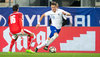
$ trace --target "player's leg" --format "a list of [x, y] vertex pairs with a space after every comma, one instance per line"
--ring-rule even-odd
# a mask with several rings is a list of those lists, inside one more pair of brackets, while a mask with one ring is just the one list
[[48, 38], [45, 42], [35, 48], [35, 52], [39, 51], [37, 50], [39, 49], [44, 46], [45, 46], [48, 41]]
[[51, 32], [50, 35], [46, 41], [40, 45], [35, 48], [35, 52], [39, 51], [37, 50], [39, 49], [47, 44], [47, 43], [53, 35], [53, 32]]
[[30, 49], [32, 40], [34, 36], [32, 35], [34, 34], [30, 34], [29, 36], [28, 34], [28, 49], [27, 47], [28, 51]]
[[54, 36], [51, 38], [50, 39], [46, 44], [46, 47], [45, 45], [44, 50], [48, 50], [48, 46], [58, 37], [58, 33], [54, 33]]
[[54, 36], [50, 39], [51, 40], [47, 42], [46, 46], [48, 46], [58, 37], [58, 33], [54, 33]]
[[16, 35], [15, 33], [12, 37], [11, 43], [10, 46], [9, 53], [12, 52], [12, 48], [14, 44], [18, 37], [17, 33]]
[[54, 33], [51, 29], [51, 32], [49, 36], [48, 41], [45, 45], [44, 50], [48, 50], [48, 48], [47, 44], [53, 36]]
[[48, 38], [45, 42], [38, 46], [37, 45], [37, 49], [39, 49], [47, 44], [47, 41], [48, 43], [50, 39], [53, 35], [53, 33], [51, 32], [49, 37]]
[[26, 29], [24, 29], [24, 31], [27, 35], [28, 33], [28, 47], [26, 51], [26, 52], [33, 53], [30, 48], [31, 46], [32, 39], [34, 38], [34, 33], [33, 33], [30, 31]]
[[[40, 49], [41, 47], [45, 46], [44, 48], [45, 50], [48, 50], [48, 47], [50, 43], [52, 43], [55, 40], [54, 38], [57, 38], [57, 37], [55, 37], [55, 36], [57, 36], [58, 33], [56, 34], [56, 32], [57, 31], [55, 27], [52, 26], [50, 26], [50, 30], [51, 30], [51, 32], [49, 38], [45, 42], [35, 48], [35, 52], [37, 52], [39, 48]], [[50, 39], [53, 37], [54, 40], [51, 41]], [[54, 33], [55, 33], [55, 36], [54, 36]], [[54, 36], [54, 37], [53, 36]], [[46, 45], [46, 46], [45, 45]]]
[[46, 50], [48, 50], [48, 46], [57, 38], [60, 31], [60, 29], [56, 29], [55, 27], [52, 27], [50, 28], [53, 35], [50, 36], [50, 40], [49, 40], [44, 48]]

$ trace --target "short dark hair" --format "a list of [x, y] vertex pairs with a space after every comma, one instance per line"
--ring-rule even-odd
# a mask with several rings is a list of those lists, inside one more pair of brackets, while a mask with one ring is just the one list
[[53, 2], [52, 0], [51, 5], [55, 5], [56, 7], [57, 4], [54, 0]]
[[19, 6], [20, 5], [17, 4], [13, 5], [13, 9], [12, 7], [13, 11], [17, 11], [19, 7]]

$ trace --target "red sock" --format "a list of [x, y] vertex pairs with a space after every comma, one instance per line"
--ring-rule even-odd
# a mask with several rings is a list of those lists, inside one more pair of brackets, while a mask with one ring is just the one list
[[33, 36], [30, 36], [28, 39], [28, 49], [30, 49], [31, 45], [31, 43]]
[[11, 52], [12, 50], [13, 44], [14, 46], [15, 40], [13, 38], [10, 45], [10, 47], [9, 51]]

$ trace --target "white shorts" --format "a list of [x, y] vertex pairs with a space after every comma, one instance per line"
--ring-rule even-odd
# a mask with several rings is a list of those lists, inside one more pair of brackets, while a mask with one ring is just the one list
[[[13, 34], [11, 33], [13, 39], [15, 39], [19, 36], [23, 36], [23, 34], [20, 32], [16, 34]], [[33, 34], [35, 34], [30, 31], [26, 29], [24, 29], [24, 35], [28, 35]]]

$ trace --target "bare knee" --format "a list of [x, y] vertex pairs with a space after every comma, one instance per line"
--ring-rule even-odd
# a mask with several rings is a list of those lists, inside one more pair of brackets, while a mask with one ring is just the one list
[[33, 33], [31, 34], [30, 35], [30, 36], [34, 36], [34, 33]]
[[59, 37], [58, 33], [54, 33], [54, 35], [57, 39], [58, 35]]
[[31, 35], [27, 35], [30, 36], [34, 36], [34, 33], [29, 34]]
[[47, 39], [50, 40], [50, 37]]

